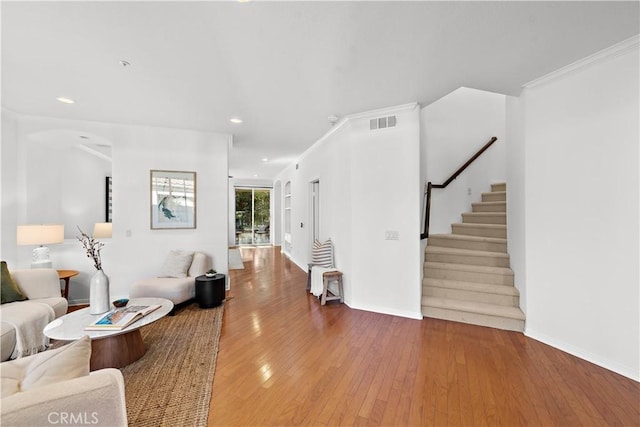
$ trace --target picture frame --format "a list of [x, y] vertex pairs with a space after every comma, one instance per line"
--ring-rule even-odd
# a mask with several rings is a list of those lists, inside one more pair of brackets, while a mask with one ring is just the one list
[[110, 223], [112, 222], [112, 177], [107, 176], [105, 179], [105, 222]]
[[150, 226], [152, 230], [157, 229], [196, 229], [196, 172], [185, 171], [151, 170], [150, 175]]

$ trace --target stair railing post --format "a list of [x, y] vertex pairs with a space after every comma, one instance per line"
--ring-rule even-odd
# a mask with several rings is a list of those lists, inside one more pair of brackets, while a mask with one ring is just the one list
[[422, 238], [429, 238], [430, 211], [431, 199], [432, 183], [428, 181], [427, 185], [426, 198], [427, 198], [426, 202], [425, 223], [424, 237]]

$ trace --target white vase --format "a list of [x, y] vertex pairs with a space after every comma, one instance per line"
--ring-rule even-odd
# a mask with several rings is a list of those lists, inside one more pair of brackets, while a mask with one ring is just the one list
[[109, 291], [109, 278], [102, 270], [98, 270], [92, 277], [90, 283], [90, 314], [99, 314], [107, 312], [110, 308]]

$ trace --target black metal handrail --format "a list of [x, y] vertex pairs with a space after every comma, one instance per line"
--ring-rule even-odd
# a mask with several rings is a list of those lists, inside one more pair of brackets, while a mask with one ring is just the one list
[[424, 196], [426, 197], [425, 217], [425, 223], [424, 232], [420, 236], [421, 241], [429, 237], [429, 226], [431, 198], [431, 192], [433, 188], [437, 188], [441, 189], [445, 188], [454, 180], [472, 163], [498, 139], [494, 136], [466, 162], [457, 170], [442, 184], [433, 184], [429, 181], [426, 185]]

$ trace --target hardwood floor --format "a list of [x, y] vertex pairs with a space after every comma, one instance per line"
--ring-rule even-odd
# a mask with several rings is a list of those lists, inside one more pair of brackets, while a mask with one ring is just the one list
[[556, 426], [640, 425], [640, 384], [526, 337], [522, 334], [432, 319], [414, 320], [350, 309], [345, 305], [332, 302], [323, 307], [306, 290], [306, 274], [273, 248], [242, 248], [245, 270], [231, 270], [232, 296], [226, 303], [208, 425], [348, 425], [423, 426], [438, 425], [487, 426]]

